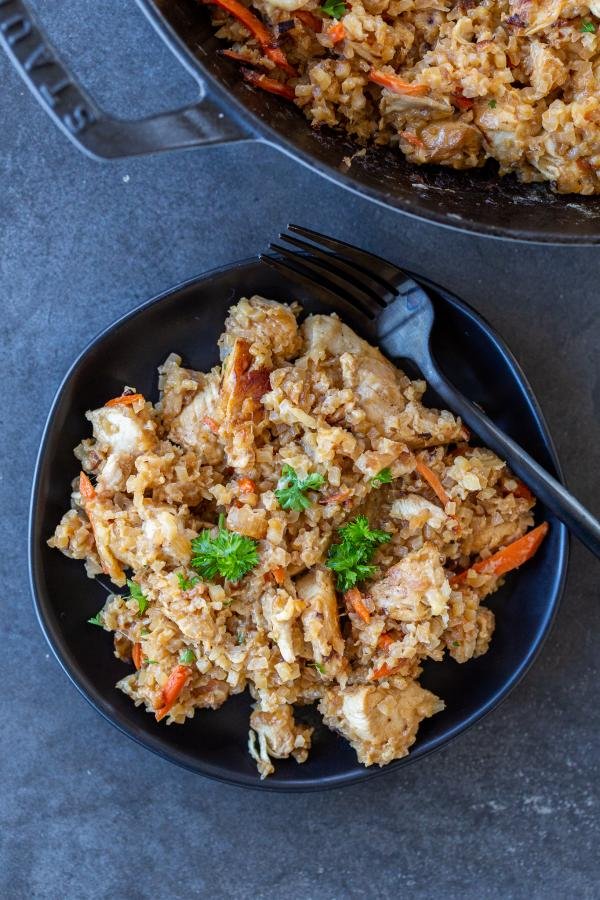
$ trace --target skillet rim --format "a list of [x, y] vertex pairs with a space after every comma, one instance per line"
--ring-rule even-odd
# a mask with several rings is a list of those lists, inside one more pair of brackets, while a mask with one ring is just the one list
[[[177, 284], [128, 311], [111, 323], [90, 340], [67, 370], [56, 391], [46, 419], [35, 464], [29, 510], [28, 533], [28, 570], [30, 591], [38, 623], [59, 665], [82, 696], [103, 718], [125, 735], [163, 759], [189, 771], [229, 785], [281, 793], [309, 792], [336, 788], [358, 783], [399, 770], [445, 747], [499, 706], [522, 680], [538, 657], [552, 627], [562, 600], [567, 574], [570, 545], [568, 530], [560, 521], [554, 520], [559, 540], [549, 601], [525, 658], [498, 690], [474, 712], [431, 741], [431, 746], [381, 767], [370, 767], [342, 774], [305, 779], [299, 776], [281, 782], [258, 779], [245, 773], [225, 774], [219, 766], [203, 762], [189, 763], [189, 754], [175, 748], [165, 749], [160, 735], [152, 736], [129, 721], [126, 715], [115, 711], [109, 712], [102, 696], [92, 680], [83, 674], [72, 658], [58, 621], [53, 622], [46, 608], [52, 609], [50, 597], [43, 589], [40, 578], [43, 566], [37, 532], [41, 477], [48, 445], [54, 431], [54, 417], [66, 389], [89, 353], [126, 322], [174, 295], [225, 273], [265, 265], [258, 257], [249, 257], [213, 269]], [[409, 273], [424, 285], [435, 289], [446, 302], [457, 308], [470, 319], [483, 327], [499, 352], [514, 372], [536, 426], [542, 438], [559, 480], [565, 482], [554, 443], [543, 414], [529, 382], [519, 363], [492, 325], [469, 304], [424, 277]]]

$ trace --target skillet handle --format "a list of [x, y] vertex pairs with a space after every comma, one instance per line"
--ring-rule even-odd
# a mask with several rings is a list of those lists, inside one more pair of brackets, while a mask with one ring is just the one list
[[214, 101], [206, 95], [203, 84], [199, 82], [201, 93], [199, 101], [189, 106], [136, 121], [117, 120], [103, 112], [60, 61], [52, 45], [48, 42], [24, 0], [0, 0], [0, 44], [4, 48], [27, 85], [57, 125], [78, 148], [96, 159], [113, 159], [170, 150], [252, 139], [252, 135], [232, 118], [226, 117]]

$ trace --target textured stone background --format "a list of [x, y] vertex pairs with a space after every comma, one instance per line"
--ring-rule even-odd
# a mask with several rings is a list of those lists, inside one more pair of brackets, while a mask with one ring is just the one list
[[[66, 368], [91, 336], [138, 302], [207, 268], [257, 253], [290, 220], [335, 233], [426, 273], [477, 306], [500, 330], [527, 371], [548, 418], [571, 486], [599, 514], [598, 455], [600, 396], [598, 273], [600, 249], [560, 249], [492, 242], [417, 223], [349, 195], [277, 153], [258, 146], [228, 147], [103, 165], [84, 158], [57, 132], [0, 54], [0, 294], [2, 309], [0, 493], [3, 597], [0, 708], [2, 712], [0, 895], [11, 898], [261, 898], [517, 898], [599, 898], [598, 745], [598, 563], [575, 545], [563, 608], [538, 664], [504, 706], [446, 750], [403, 772], [340, 791], [302, 796], [261, 795], [205, 781], [159, 760], [115, 731], [76, 693], [52, 657], [35, 621], [26, 578], [26, 516], [34, 458], [48, 406]], [[191, 100], [195, 87], [157, 39], [133, 3], [38, 0], [45, 26], [99, 100], [117, 114], [136, 115]]]

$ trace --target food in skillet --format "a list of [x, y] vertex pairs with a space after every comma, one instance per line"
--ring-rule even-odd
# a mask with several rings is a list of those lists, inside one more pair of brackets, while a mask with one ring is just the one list
[[592, 194], [600, 192], [600, 100], [598, 82], [600, 68], [599, 3], [579, 3], [568, 0], [343, 0], [253, 0], [250, 9], [239, 0], [213, 0], [212, 13], [218, 37], [228, 42], [230, 48], [220, 51], [241, 64], [241, 74], [249, 83], [295, 102], [315, 127], [324, 125], [342, 128], [360, 143], [393, 144], [414, 164], [439, 164], [461, 170], [481, 166], [488, 159], [497, 160], [501, 174], [513, 172], [523, 181], [550, 181], [558, 192]]
[[408, 753], [421, 721], [443, 709], [443, 701], [418, 683], [422, 662], [450, 656], [461, 663], [486, 652], [494, 629], [494, 614], [481, 602], [501, 584], [503, 575], [530, 559], [543, 539], [548, 525], [533, 527], [534, 497], [490, 450], [469, 446], [466, 430], [452, 414], [423, 406], [424, 382], [410, 380], [334, 315], [313, 315], [298, 325], [299, 308], [252, 296], [231, 309], [220, 342], [222, 364], [206, 374], [185, 368], [174, 353], [159, 368], [160, 399], [155, 406], [131, 388], [87, 415], [94, 433], [74, 450], [83, 470], [73, 485], [72, 502], [49, 544], [84, 562], [89, 576], [105, 573], [118, 589], [91, 621], [114, 633], [115, 655], [134, 668], [117, 686], [159, 720], [181, 724], [199, 708], [216, 708], [248, 686], [254, 701], [248, 746], [262, 777], [273, 771], [272, 758], [307, 759], [313, 729], [296, 721], [294, 707], [316, 703], [326, 725], [348, 738], [362, 763], [383, 765]]

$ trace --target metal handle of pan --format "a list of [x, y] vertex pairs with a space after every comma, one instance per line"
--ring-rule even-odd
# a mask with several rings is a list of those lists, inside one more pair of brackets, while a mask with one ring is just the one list
[[90, 156], [101, 159], [114, 159], [163, 151], [251, 139], [252, 135], [230, 115], [225, 115], [217, 104], [205, 92], [204, 85], [199, 81], [201, 96], [195, 104], [136, 121], [119, 120], [103, 112], [62, 63], [52, 45], [48, 42], [26, 2], [22, 0], [0, 0], [0, 45], [4, 48], [27, 85], [53, 120], [73, 143]]

